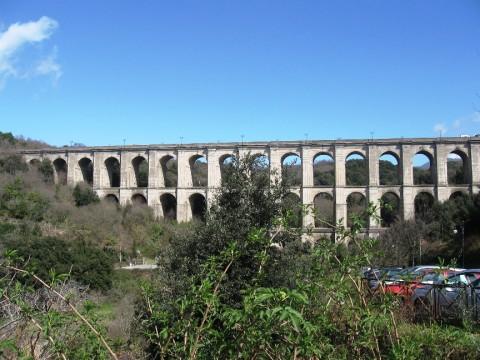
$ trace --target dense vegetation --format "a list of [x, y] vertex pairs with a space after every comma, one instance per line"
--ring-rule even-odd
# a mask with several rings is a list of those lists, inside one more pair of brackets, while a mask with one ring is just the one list
[[[394, 298], [371, 296], [360, 279], [360, 269], [373, 264], [407, 264], [435, 261], [440, 255], [446, 263], [461, 259], [459, 234], [465, 235], [466, 264], [479, 266], [480, 197], [461, 197], [424, 207], [416, 221], [392, 224], [379, 241], [364, 238], [359, 234], [367, 216], [375, 216], [377, 204], [363, 204], [349, 221], [348, 229], [336, 225], [336, 243], [326, 238], [311, 244], [309, 233], [298, 226], [303, 212], [309, 211], [288, 195], [288, 182], [271, 183], [264, 160], [248, 156], [242, 159], [234, 159], [223, 171], [222, 185], [206, 215], [205, 221], [180, 224], [156, 220], [146, 206], [120, 206], [100, 200], [87, 184], [79, 184], [73, 188], [53, 184], [53, 167], [47, 159], [31, 168], [12, 152], [0, 156], [0, 250], [4, 255], [0, 260], [0, 357], [9, 359], [24, 358], [133, 358], [189, 358], [209, 359], [213, 358], [416, 359], [477, 359], [480, 355], [480, 338], [477, 327], [466, 320], [462, 326], [414, 323]], [[122, 259], [133, 262], [134, 258], [156, 259], [159, 269], [149, 273], [114, 269]], [[318, 182], [326, 185], [334, 179], [332, 163], [317, 163]], [[380, 163], [384, 181], [392, 184], [398, 174], [394, 166]], [[361, 162], [355, 160], [351, 170], [360, 172], [350, 180], [362, 182]], [[206, 167], [201, 161], [198, 165], [199, 185], [206, 179]], [[15, 138], [4, 136], [11, 149], [20, 146]], [[294, 182], [300, 169], [294, 164], [288, 169]], [[176, 162], [166, 164], [166, 171], [175, 175]], [[177, 179], [168, 175], [168, 184]]]

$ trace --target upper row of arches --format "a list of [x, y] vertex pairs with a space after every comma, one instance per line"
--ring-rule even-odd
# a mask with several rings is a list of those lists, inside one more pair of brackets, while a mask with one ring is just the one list
[[[350, 186], [367, 186], [369, 181], [369, 169], [368, 162], [364, 155], [358, 152], [352, 152], [345, 158], [345, 185]], [[447, 184], [458, 185], [470, 184], [470, 172], [468, 159], [465, 153], [456, 149], [447, 155]], [[413, 184], [418, 185], [435, 184], [435, 171], [434, 160], [431, 154], [425, 151], [420, 151], [413, 156], [411, 160], [413, 177]], [[379, 185], [402, 185], [402, 170], [398, 156], [392, 152], [385, 152], [379, 158]], [[318, 153], [313, 159], [313, 186], [335, 186], [335, 165], [333, 157], [327, 153]], [[302, 186], [302, 158], [296, 153], [287, 153], [281, 159], [281, 178], [291, 186]], [[206, 187], [208, 183], [208, 169], [206, 156], [201, 155], [194, 155], [189, 160], [192, 187]], [[177, 187], [178, 181], [178, 170], [177, 159], [172, 155], [166, 155], [160, 159], [160, 164], [163, 182], [163, 187]], [[130, 161], [134, 172], [135, 187], [149, 187], [149, 171], [148, 160], [142, 156], [137, 156]], [[120, 187], [121, 174], [119, 158], [109, 157], [103, 162], [108, 176], [108, 186], [113, 187]], [[93, 184], [93, 163], [90, 158], [84, 157], [77, 163], [84, 182]], [[64, 159], [58, 158], [53, 163], [58, 183], [67, 183], [67, 164]], [[220, 174], [223, 179], [225, 172], [233, 165], [234, 155], [227, 154], [219, 158]], [[258, 171], [269, 171], [270, 164], [267, 156], [258, 154]], [[39, 160], [31, 160], [32, 163]]]

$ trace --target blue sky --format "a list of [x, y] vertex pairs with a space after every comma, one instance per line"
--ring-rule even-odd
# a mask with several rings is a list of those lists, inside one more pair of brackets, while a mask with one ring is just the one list
[[43, 140], [55, 145], [68, 144], [72, 141], [92, 145], [137, 144], [192, 142], [240, 141], [271, 140], [361, 138], [412, 137], [480, 133], [480, 25], [480, 1], [405, 0], [391, 1], [278, 1], [256, 0], [226, 1], [109, 1], [1, 0], [0, 5], [0, 130]]

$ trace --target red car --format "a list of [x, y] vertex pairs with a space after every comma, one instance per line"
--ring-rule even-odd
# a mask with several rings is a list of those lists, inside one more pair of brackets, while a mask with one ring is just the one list
[[385, 281], [383, 285], [378, 288], [383, 289], [384, 293], [394, 294], [392, 295], [400, 296], [404, 301], [410, 299], [411, 296], [415, 287], [421, 280], [426, 274], [433, 272], [440, 268], [437, 266], [417, 266], [415, 267], [407, 268], [400, 272], [393, 278]]

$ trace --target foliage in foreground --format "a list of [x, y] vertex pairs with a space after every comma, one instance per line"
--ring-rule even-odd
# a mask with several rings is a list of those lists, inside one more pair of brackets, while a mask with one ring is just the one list
[[[425, 357], [457, 359], [476, 359], [479, 355], [479, 336], [460, 330], [454, 332], [439, 326], [422, 328], [423, 336], [418, 336], [418, 329], [401, 316], [398, 304], [390, 297], [372, 297], [361, 281], [360, 269], [370, 263], [374, 255], [375, 241], [361, 238], [358, 234], [362, 226], [362, 215], [351, 220], [352, 226], [349, 230], [336, 225], [338, 243], [325, 240], [302, 246], [302, 232], [290, 227], [289, 213], [284, 213], [273, 206], [261, 216], [250, 216], [259, 209], [250, 207], [260, 197], [268, 198], [267, 204], [281, 203], [283, 192], [281, 184], [260, 181], [249, 172], [253, 165], [248, 157], [235, 165], [220, 190], [205, 226], [200, 225], [187, 244], [173, 240], [168, 254], [181, 255], [170, 262], [160, 262], [161, 271], [155, 283], [146, 283], [143, 288], [143, 301], [138, 311], [141, 320], [140, 331], [147, 338], [146, 349], [152, 359], [171, 358], [205, 359], [234, 358], [248, 359], [255, 358], [283, 359], [288, 358], [343, 359], [413, 359]], [[372, 217], [376, 210], [371, 203], [367, 210]], [[434, 338], [436, 346], [432, 349], [429, 343]], [[226, 213], [235, 215], [225, 220]], [[199, 245], [191, 247], [196, 241]]]
[[[30, 266], [19, 259], [16, 251], [8, 251], [0, 262], [0, 312], [2, 323], [0, 330], [0, 355], [2, 359], [84, 359], [88, 358], [103, 359], [116, 358], [115, 354], [105, 338], [105, 330], [100, 324], [94, 312], [95, 305], [85, 299], [85, 288], [70, 280], [67, 274], [58, 274], [51, 272], [47, 282], [29, 270], [24, 270]], [[18, 263], [22, 263], [23, 267], [18, 267]]]

